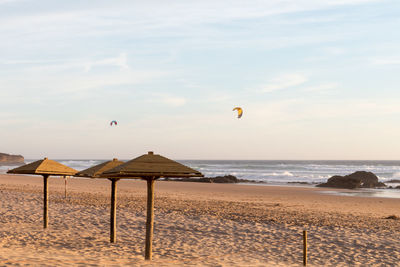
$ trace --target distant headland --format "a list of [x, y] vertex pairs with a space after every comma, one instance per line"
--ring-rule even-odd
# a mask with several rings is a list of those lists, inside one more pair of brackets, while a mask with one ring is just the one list
[[24, 164], [24, 157], [20, 155], [12, 155], [4, 153], [0, 153], [0, 165], [15, 165]]

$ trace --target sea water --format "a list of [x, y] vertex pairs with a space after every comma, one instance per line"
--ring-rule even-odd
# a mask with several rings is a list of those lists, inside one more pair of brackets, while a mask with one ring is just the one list
[[[227, 175], [233, 175], [238, 178], [264, 182], [268, 184], [279, 185], [284, 185], [295, 182], [307, 183], [311, 185], [324, 182], [333, 175], [345, 175], [350, 174], [356, 171], [367, 171], [372, 172], [377, 175], [380, 181], [385, 182], [394, 179], [400, 179], [400, 161], [364, 161], [356, 160], [354, 161], [344, 160], [254, 160], [175, 160], [181, 163], [202, 172], [207, 177], [211, 177]], [[101, 163], [105, 161], [96, 159], [86, 160], [62, 159], [55, 160], [79, 171]], [[374, 190], [367, 190], [350, 192], [347, 194], [362, 194], [367, 196], [396, 197], [400, 197], [400, 190], [383, 190], [378, 189]], [[0, 173], [6, 173], [7, 169], [15, 168], [15, 166], [0, 166]], [[25, 164], [35, 161], [35, 159], [25, 160]], [[399, 184], [386, 184], [395, 186]]]
[[[304, 182], [312, 184], [324, 182], [333, 175], [346, 175], [358, 171], [367, 171], [372, 172], [377, 175], [380, 181], [385, 182], [392, 179], [400, 179], [400, 161], [343, 161], [309, 160], [305, 161], [301, 160], [175, 160], [181, 163], [202, 172], [206, 177], [210, 177], [228, 175], [233, 175], [241, 179], [245, 179], [275, 184], [294, 182]], [[106, 161], [97, 159], [87, 160], [59, 159], [55, 160], [79, 171]], [[15, 166], [0, 166], [0, 172], [5, 173], [8, 169], [15, 168]], [[34, 159], [24, 161], [28, 163], [35, 161]]]

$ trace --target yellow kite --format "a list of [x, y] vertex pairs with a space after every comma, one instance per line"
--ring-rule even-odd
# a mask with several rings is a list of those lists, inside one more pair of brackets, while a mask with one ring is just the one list
[[233, 111], [237, 110], [238, 114], [238, 118], [242, 118], [241, 117], [243, 113], [242, 107], [241, 109], [240, 107], [235, 107], [233, 110]]

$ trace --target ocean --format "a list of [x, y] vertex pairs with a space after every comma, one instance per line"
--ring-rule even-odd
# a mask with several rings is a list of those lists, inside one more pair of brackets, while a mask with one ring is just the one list
[[[392, 179], [400, 179], [400, 161], [367, 161], [309, 160], [304, 161], [302, 160], [176, 160], [179, 162], [202, 172], [206, 177], [210, 177], [226, 175], [233, 175], [238, 178], [265, 182], [275, 184], [285, 184], [289, 182], [296, 182], [319, 183], [324, 182], [333, 175], [345, 175], [357, 171], [370, 171], [377, 175], [381, 181], [385, 182]], [[106, 160], [89, 160], [55, 159], [59, 162], [78, 170], [82, 170], [98, 164]], [[4, 173], [9, 169], [16, 166], [0, 166], [0, 172]], [[32, 159], [26, 161], [27, 164], [36, 160]]]
[[[388, 161], [334, 160], [175, 160], [183, 164], [200, 171], [207, 177], [211, 177], [227, 175], [233, 175], [238, 178], [265, 182], [270, 185], [286, 185], [298, 182], [303, 183], [309, 183], [305, 185], [296, 184], [299, 186], [314, 186], [315, 184], [324, 182], [333, 175], [346, 175], [358, 171], [367, 171], [372, 172], [377, 175], [380, 181], [385, 182], [394, 179], [400, 179], [400, 161]], [[332, 191], [328, 190], [322, 193], [357, 196], [400, 198], [400, 190], [382, 189], [368, 189], [354, 190], [350, 192], [342, 192]], [[80, 171], [103, 162], [107, 160], [85, 160], [63, 159], [54, 159], [59, 162]], [[0, 173], [4, 173], [8, 170], [17, 166], [0, 166]], [[35, 158], [30, 160], [25, 160], [25, 164], [35, 161]], [[396, 186], [400, 185], [395, 183], [391, 183], [387, 186]]]

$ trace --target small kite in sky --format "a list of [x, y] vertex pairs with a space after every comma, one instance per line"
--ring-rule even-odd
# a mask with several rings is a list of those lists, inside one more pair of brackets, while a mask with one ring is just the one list
[[238, 118], [242, 118], [241, 117], [243, 113], [243, 112], [242, 108], [238, 107], [236, 107], [232, 110], [234, 111], [237, 110], [238, 116]]
[[110, 126], [115, 125], [116, 126], [118, 124], [117, 121], [114, 120], [110, 122]]

